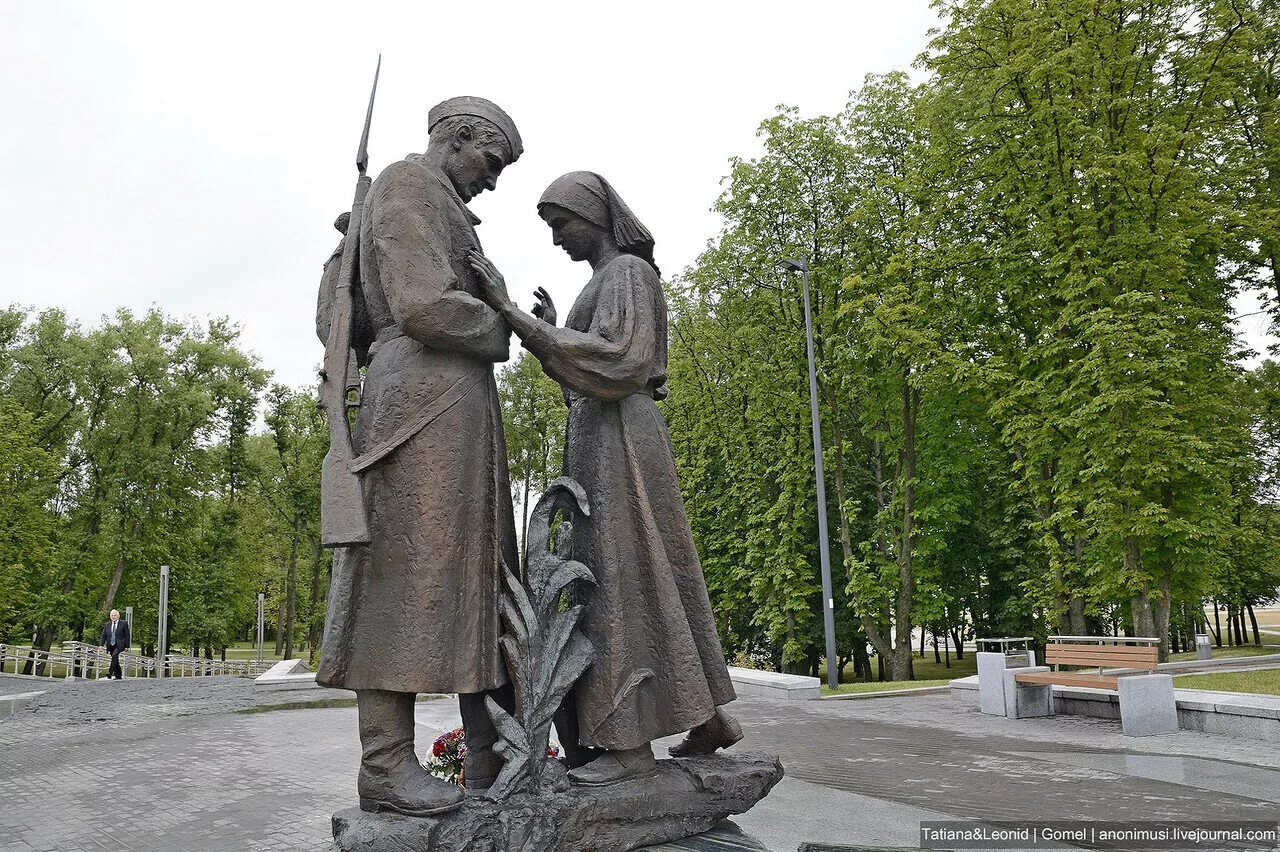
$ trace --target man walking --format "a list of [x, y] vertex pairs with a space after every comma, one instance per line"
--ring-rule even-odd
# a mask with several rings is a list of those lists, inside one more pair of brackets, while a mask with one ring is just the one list
[[122, 670], [119, 660], [119, 655], [123, 652], [128, 650], [131, 644], [130, 628], [128, 622], [121, 620], [119, 610], [111, 609], [109, 620], [104, 624], [100, 636], [100, 646], [104, 647], [111, 655], [111, 660], [108, 673], [108, 678], [122, 679]]
[[[371, 340], [350, 468], [359, 475], [368, 512], [371, 543], [336, 549], [318, 684], [356, 691], [362, 754], [357, 789], [362, 809], [426, 816], [458, 807], [463, 793], [422, 768], [414, 752], [414, 702], [417, 693], [458, 693], [466, 735], [465, 775], [468, 791], [491, 786], [504, 762], [491, 748], [498, 738], [483, 702], [487, 694], [507, 708], [515, 704], [500, 652], [499, 595], [503, 566], [518, 566], [508, 468], [493, 364], [508, 360], [510, 329], [483, 300], [467, 255], [481, 249], [467, 201], [495, 187], [499, 174], [522, 153], [522, 141], [509, 115], [486, 99], [460, 96], [430, 109], [428, 151], [389, 165], [373, 183], [366, 198], [358, 238], [364, 328], [353, 329], [353, 340]], [[329, 329], [322, 291], [318, 333], [326, 341]]]

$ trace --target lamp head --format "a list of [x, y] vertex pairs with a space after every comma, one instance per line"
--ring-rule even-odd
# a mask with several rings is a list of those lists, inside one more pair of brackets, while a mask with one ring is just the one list
[[778, 261], [777, 265], [788, 268], [794, 271], [800, 271], [802, 272], [807, 270], [807, 260], [803, 258], [799, 260], [786, 259]]

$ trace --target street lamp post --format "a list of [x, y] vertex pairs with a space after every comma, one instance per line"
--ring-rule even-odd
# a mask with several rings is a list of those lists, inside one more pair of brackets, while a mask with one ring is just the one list
[[156, 652], [157, 677], [164, 677], [166, 673], [164, 659], [167, 652], [167, 632], [170, 570], [169, 566], [163, 564], [160, 569], [160, 583], [158, 629]]
[[827, 663], [827, 679], [829, 687], [834, 691], [839, 685], [838, 659], [836, 653], [834, 618], [834, 605], [830, 564], [821, 432], [810, 300], [809, 277], [807, 258], [796, 260], [783, 260], [778, 264], [801, 273], [808, 363], [812, 429], [816, 478], [820, 561]]

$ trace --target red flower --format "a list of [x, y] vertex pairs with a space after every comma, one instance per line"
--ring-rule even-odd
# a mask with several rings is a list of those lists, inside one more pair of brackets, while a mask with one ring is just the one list
[[438, 757], [443, 756], [445, 749], [445, 744], [438, 739], [434, 743], [432, 751], [434, 757]]

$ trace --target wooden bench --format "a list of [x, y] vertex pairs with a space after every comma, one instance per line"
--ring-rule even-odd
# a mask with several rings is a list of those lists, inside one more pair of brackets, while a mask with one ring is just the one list
[[[1052, 637], [1046, 646], [1044, 663], [1055, 666], [1096, 667], [1097, 673], [1052, 671], [1014, 674], [1016, 682], [1094, 688], [1118, 691], [1119, 674], [1103, 674], [1103, 668], [1144, 669], [1151, 672], [1157, 671], [1158, 649], [1155, 644], [1129, 645], [1052, 641]], [[1097, 642], [1114, 642], [1135, 641], [1130, 639], [1104, 639], [1100, 637]]]
[[[1119, 712], [1124, 733], [1131, 736], [1144, 736], [1176, 732], [1179, 728], [1171, 675], [1157, 673], [1158, 640], [1126, 637], [1070, 637], [1050, 636], [1045, 651], [1045, 663], [1059, 668], [1053, 672], [1043, 665], [1004, 671], [1006, 715], [1013, 718], [1051, 715], [1055, 712], [1053, 686], [1099, 689], [1117, 692], [1119, 697]], [[1062, 671], [1061, 666], [1096, 668], [1092, 672]], [[1104, 673], [1105, 668], [1138, 670], [1142, 673]], [[1064, 696], [1065, 700], [1083, 700], [1083, 697]]]

